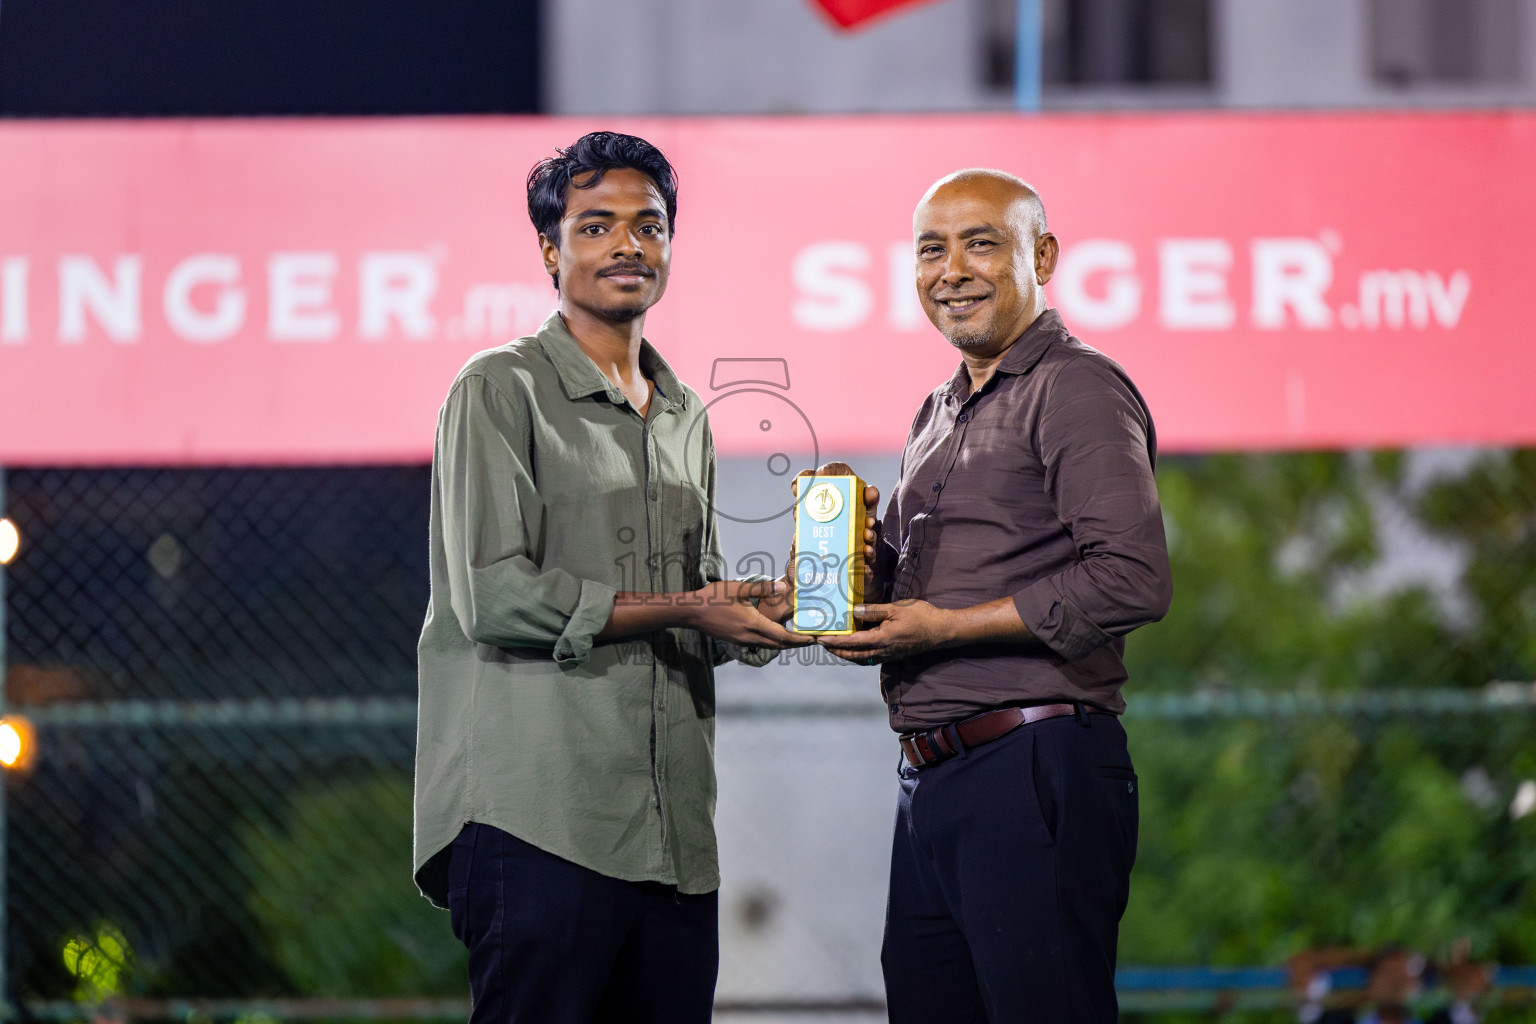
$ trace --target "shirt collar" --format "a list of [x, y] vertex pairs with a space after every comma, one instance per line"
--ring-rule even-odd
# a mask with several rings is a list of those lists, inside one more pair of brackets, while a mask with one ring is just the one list
[[[1050, 307], [1041, 313], [1003, 355], [996, 372], [1011, 375], [1027, 374], [1038, 363], [1052, 343], [1067, 336], [1067, 332], [1058, 310]], [[970, 376], [966, 365], [963, 360], [948, 384], [949, 394], [953, 397], [968, 396], [970, 392]]]
[[[558, 311], [551, 313], [539, 330], [536, 336], [546, 354], [554, 365], [567, 398], [574, 401], [601, 392], [607, 392], [612, 401], [621, 402], [624, 398], [581, 348], [569, 331]], [[657, 395], [670, 408], [687, 409], [687, 394], [681, 383], [667, 363], [650, 343], [642, 339], [639, 354], [641, 371], [655, 383]]]

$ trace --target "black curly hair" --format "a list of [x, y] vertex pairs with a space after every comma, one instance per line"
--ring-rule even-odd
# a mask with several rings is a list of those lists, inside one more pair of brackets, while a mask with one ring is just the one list
[[[559, 247], [559, 223], [565, 214], [569, 187], [588, 189], [596, 186], [608, 170], [635, 169], [652, 179], [665, 203], [669, 235], [675, 232], [677, 182], [675, 170], [658, 148], [638, 137], [614, 132], [598, 131], [584, 135], [569, 147], [556, 149], [557, 156], [543, 159], [530, 170], [526, 184], [529, 216], [537, 231]], [[556, 273], [553, 286], [558, 290], [560, 282]], [[574, 179], [583, 175], [588, 176], [578, 184]]]

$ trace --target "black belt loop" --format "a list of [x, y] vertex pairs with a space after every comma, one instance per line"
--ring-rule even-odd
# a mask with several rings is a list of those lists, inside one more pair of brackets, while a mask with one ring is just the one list
[[943, 728], [949, 732], [952, 745], [955, 749], [958, 755], [963, 759], [968, 756], [968, 751], [961, 738], [958, 727], [958, 723], [953, 723]]
[[1086, 708], [1082, 702], [1074, 702], [1077, 717], [1081, 727], [1087, 728], [1091, 725]]
[[930, 729], [920, 735], [928, 747], [931, 755], [931, 761], [925, 761], [925, 764], [940, 760], [943, 755], [943, 749], [939, 742], [937, 729]]

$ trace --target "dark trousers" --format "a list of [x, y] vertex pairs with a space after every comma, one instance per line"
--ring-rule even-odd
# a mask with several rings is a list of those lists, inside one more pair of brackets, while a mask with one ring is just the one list
[[882, 963], [892, 1024], [1037, 1024], [1115, 1022], [1118, 1010], [1113, 984], [1119, 920], [1126, 906], [1138, 826], [1138, 794], [1123, 728], [1114, 716], [1093, 714], [1049, 719], [1019, 727], [1001, 739], [921, 770], [902, 765]]
[[594, 1024], [598, 1022], [665, 1022], [669, 1024], [706, 1024], [710, 1021], [718, 966], [718, 893], [685, 896], [666, 884], [622, 881], [571, 863], [489, 825], [467, 824], [451, 847], [449, 901], [453, 930], [470, 951], [471, 1024]]

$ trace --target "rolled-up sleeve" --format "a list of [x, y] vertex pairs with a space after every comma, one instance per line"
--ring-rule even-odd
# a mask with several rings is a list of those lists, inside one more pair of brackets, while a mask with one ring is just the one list
[[558, 569], [542, 570], [529, 556], [529, 538], [539, 535], [544, 508], [531, 473], [527, 403], [508, 396], [482, 376], [470, 374], [458, 381], [446, 401], [440, 423], [435, 471], [440, 490], [450, 603], [469, 640], [498, 647], [548, 649], [557, 661], [581, 662], [590, 653], [594, 638], [611, 617], [617, 588]]
[[1070, 532], [1079, 555], [1075, 564], [1054, 575], [1037, 580], [1014, 595], [1015, 606], [1029, 630], [1061, 657], [1074, 661], [1142, 625], [1158, 620], [1167, 613], [1173, 592], [1162, 517], [1154, 480], [1150, 420], [1145, 407], [1130, 385], [1109, 367], [1089, 359], [1076, 359], [1063, 366], [1051, 384], [1040, 415], [1039, 436], [1047, 494], [1057, 515]]

